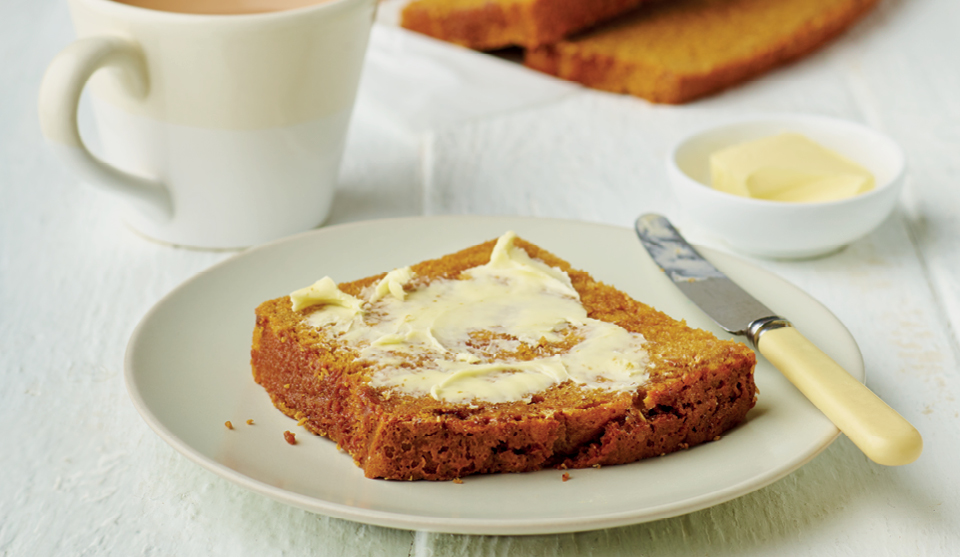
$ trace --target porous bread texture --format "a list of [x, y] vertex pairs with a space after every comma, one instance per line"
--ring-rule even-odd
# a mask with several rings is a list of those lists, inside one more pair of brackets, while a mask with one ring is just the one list
[[[352, 457], [368, 478], [450, 480], [481, 473], [533, 471], [547, 467], [574, 468], [627, 463], [680, 450], [716, 438], [742, 421], [755, 402], [754, 353], [741, 343], [718, 339], [708, 332], [691, 328], [595, 279], [542, 249], [518, 238], [514, 243], [533, 257], [567, 272], [591, 318], [610, 322], [644, 335], [651, 363], [649, 382], [628, 393], [584, 389], [568, 381], [520, 402], [456, 404], [439, 401], [427, 396], [417, 397], [370, 386], [371, 365], [357, 359], [355, 351], [329, 340], [303, 321], [317, 306], [293, 313], [289, 296], [266, 301], [257, 308], [251, 360], [254, 380], [265, 388], [276, 407], [314, 433], [328, 437]], [[412, 266], [412, 271], [428, 280], [456, 279], [462, 271], [488, 263], [495, 240]], [[386, 273], [338, 285], [347, 294], [358, 295], [363, 288], [377, 283]]]
[[446, 41], [478, 50], [494, 50], [512, 46], [534, 47], [555, 42], [567, 36], [624, 13], [637, 6], [645, 0], [414, 0], [403, 9], [400, 25], [408, 29]]
[[808, 54], [838, 35], [857, 21], [876, 4], [877, 0], [672, 0], [651, 4], [581, 36], [557, 42], [527, 51], [524, 62], [528, 67], [597, 89], [630, 94], [658, 103], [680, 104], [720, 91]]

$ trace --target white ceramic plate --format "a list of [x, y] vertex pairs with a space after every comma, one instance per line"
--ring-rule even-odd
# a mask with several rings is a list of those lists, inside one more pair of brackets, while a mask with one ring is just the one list
[[[560, 220], [455, 216], [372, 221], [324, 228], [246, 251], [192, 278], [165, 297], [144, 318], [129, 341], [125, 365], [126, 382], [135, 406], [149, 425], [173, 447], [203, 467], [246, 488], [291, 505], [321, 514], [384, 526], [442, 532], [485, 534], [530, 534], [580, 531], [642, 522], [683, 514], [721, 503], [760, 488], [792, 472], [827, 447], [839, 431], [761, 357], [756, 370], [760, 399], [744, 423], [719, 440], [671, 455], [627, 465], [569, 471], [571, 480], [563, 483], [560, 471], [466, 477], [463, 483], [367, 480], [348, 456], [327, 439], [311, 435], [273, 408], [266, 393], [252, 380], [248, 361], [255, 306], [264, 300], [279, 297], [329, 274], [337, 281], [351, 280], [452, 252], [512, 230], [630, 295], [690, 324], [729, 337], [686, 299], [652, 263], [630, 229]], [[786, 281], [729, 255], [704, 249], [703, 254], [774, 311], [790, 318], [801, 331], [859, 379], [863, 379], [863, 364], [857, 345], [843, 325], [826, 308]], [[283, 430], [297, 431], [298, 444], [290, 446], [283, 439]], [[231, 419], [235, 430], [223, 427]]]

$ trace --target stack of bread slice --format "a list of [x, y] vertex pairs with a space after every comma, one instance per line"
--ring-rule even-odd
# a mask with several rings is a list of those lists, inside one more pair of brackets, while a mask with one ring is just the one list
[[414, 0], [403, 9], [402, 24], [406, 28], [471, 48], [488, 51], [515, 45], [524, 48], [526, 66], [597, 89], [631, 94], [657, 103], [680, 104], [720, 91], [808, 54], [848, 29], [873, 7], [879, 0]]

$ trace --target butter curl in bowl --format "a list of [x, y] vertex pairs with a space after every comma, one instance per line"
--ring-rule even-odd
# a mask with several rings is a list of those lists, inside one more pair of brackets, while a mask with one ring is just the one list
[[813, 115], [775, 115], [751, 117], [708, 128], [689, 135], [675, 145], [668, 159], [668, 173], [680, 206], [691, 223], [713, 234], [735, 250], [760, 257], [797, 259], [820, 256], [834, 252], [869, 233], [888, 217], [896, 205], [904, 182], [905, 158], [899, 146], [888, 137], [866, 126], [849, 121]]

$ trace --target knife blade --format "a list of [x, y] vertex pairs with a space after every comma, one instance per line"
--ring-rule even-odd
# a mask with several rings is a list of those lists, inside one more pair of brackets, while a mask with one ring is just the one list
[[641, 242], [654, 261], [683, 293], [726, 331], [747, 337], [751, 344], [873, 461], [886, 465], [902, 465], [915, 461], [922, 451], [922, 437], [910, 423], [796, 330], [788, 319], [780, 316], [750, 295], [698, 253], [679, 233], [664, 216], [646, 213], [636, 220], [635, 229]]

